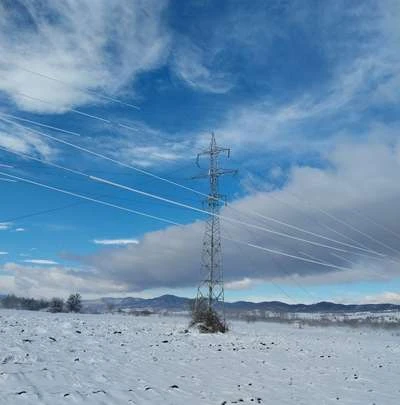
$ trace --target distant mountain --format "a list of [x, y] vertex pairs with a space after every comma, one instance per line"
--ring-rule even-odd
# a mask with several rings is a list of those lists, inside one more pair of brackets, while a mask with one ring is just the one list
[[83, 310], [90, 312], [103, 312], [113, 310], [149, 310], [155, 312], [160, 312], [164, 311], [177, 312], [187, 311], [189, 308], [192, 300], [188, 298], [179, 297], [172, 295], [163, 295], [158, 297], [149, 299], [128, 297], [124, 298], [115, 298], [107, 297], [94, 300], [83, 300]]
[[[291, 313], [306, 312], [310, 313], [321, 312], [367, 312], [400, 311], [400, 305], [390, 304], [352, 304], [348, 305], [329, 302], [321, 302], [313, 304], [289, 304], [278, 301], [267, 301], [258, 303], [243, 301], [239, 301], [225, 304], [226, 313], [239, 313], [253, 311], [289, 312]], [[106, 297], [94, 300], [83, 300], [83, 307], [86, 312], [106, 312], [112, 310], [135, 310], [139, 311], [144, 310], [148, 310], [154, 312], [161, 312], [165, 311], [174, 312], [181, 312], [189, 310], [192, 299], [170, 295], [163, 295], [158, 297], [149, 299], [129, 297], [123, 298], [118, 298]]]

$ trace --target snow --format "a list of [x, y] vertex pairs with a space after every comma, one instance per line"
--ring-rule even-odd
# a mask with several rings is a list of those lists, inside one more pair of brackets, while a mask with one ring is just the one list
[[0, 403], [9, 405], [20, 404], [156, 404], [258, 404], [369, 404], [398, 405], [400, 401], [400, 331], [395, 330], [337, 327], [297, 327], [293, 324], [232, 322], [230, 332], [224, 335], [202, 335], [194, 331], [186, 332], [187, 318], [164, 316], [136, 317], [120, 314], [53, 314], [42, 312], [2, 310], [0, 314]]

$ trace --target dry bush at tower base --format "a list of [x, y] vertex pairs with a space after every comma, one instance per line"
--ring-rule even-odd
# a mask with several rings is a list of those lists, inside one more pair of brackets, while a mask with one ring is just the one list
[[224, 333], [228, 331], [227, 323], [219, 317], [221, 316], [213, 309], [208, 307], [207, 299], [202, 298], [204, 299], [194, 300], [191, 307], [191, 320], [190, 327], [197, 326], [201, 333], [217, 333], [219, 332]]

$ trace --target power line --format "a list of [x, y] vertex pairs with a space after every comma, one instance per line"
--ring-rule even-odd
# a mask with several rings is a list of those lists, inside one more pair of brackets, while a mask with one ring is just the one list
[[[367, 249], [369, 248], [368, 247], [360, 242], [338, 231], [324, 223], [322, 223], [316, 218], [312, 216], [308, 213], [301, 209], [297, 206], [295, 205], [270, 194], [266, 194], [267, 197], [280, 203], [282, 203], [288, 206], [296, 211], [298, 211], [307, 218], [318, 225], [319, 226], [340, 236], [348, 240], [349, 240], [357, 245]], [[369, 249], [373, 252], [377, 253], [379, 253], [371, 249]]]
[[[351, 241], [368, 250], [371, 252], [378, 253], [378, 252], [367, 247], [362, 243], [332, 228], [325, 224], [321, 224], [318, 220], [306, 214], [307, 216], [312, 218], [313, 221], [334, 233], [341, 236], [346, 239]], [[293, 205], [286, 201], [283, 201], [273, 196], [268, 194], [267, 197], [278, 201], [287, 205], [292, 208], [298, 210], [299, 208]], [[324, 214], [342, 224], [345, 225], [345, 223], [336, 217], [323, 210], [316, 207], [320, 212]], [[315, 203], [313, 204], [306, 200], [304, 197], [301, 200], [295, 193], [285, 190], [300, 201], [305, 201], [311, 206], [315, 207]], [[357, 228], [353, 227], [351, 229], [363, 234], [364, 236], [369, 237], [369, 236], [356, 229]], [[384, 246], [392, 250], [394, 249], [388, 245]], [[381, 243], [375, 239], [371, 237], [376, 243]], [[362, 216], [361, 212], [358, 214]], [[400, 253], [398, 250], [397, 253]]]
[[[399, 254], [400, 252], [399, 250], [395, 249], [389, 245], [380, 241], [355, 227], [347, 222], [343, 221], [332, 214], [320, 208], [316, 207], [315, 206], [316, 209], [330, 218], [334, 220], [348, 228], [360, 234], [369, 239], [382, 246]], [[293, 195], [299, 200], [301, 199], [295, 195], [296, 194], [290, 193]], [[306, 200], [309, 205], [313, 206], [313, 204]]]
[[[130, 130], [135, 132], [139, 132], [140, 128], [132, 126], [105, 118], [99, 115], [90, 114], [75, 108], [70, 107], [65, 110], [76, 114], [99, 121], [106, 124]], [[14, 93], [19, 95], [25, 98], [43, 103], [49, 105], [53, 105], [53, 102], [45, 100], [38, 97], [31, 96], [22, 92], [14, 91]], [[167, 139], [159, 135], [153, 133], [153, 136], [157, 137], [165, 141], [174, 142], [178, 142], [178, 140], [171, 139]]]
[[57, 82], [74, 89], [94, 96], [102, 99], [110, 101], [132, 108], [136, 110], [140, 110], [140, 107], [123, 101], [122, 100], [105, 95], [93, 90], [87, 89], [83, 89], [72, 84], [51, 76], [25, 68], [20, 65], [14, 63], [12, 64], [20, 69], [32, 74]]
[[36, 125], [51, 129], [71, 135], [78, 136], [82, 136], [82, 134], [73, 131], [65, 130], [61, 128], [41, 123], [41, 122], [36, 121], [20, 117], [10, 114], [2, 112], [1, 113], [2, 115], [7, 116], [16, 120], [30, 123]]
[[0, 150], [2, 150], [6, 152], [11, 153], [17, 156], [23, 157], [23, 158], [39, 162], [39, 163], [54, 167], [72, 173], [76, 175], [80, 175], [89, 176], [79, 171], [72, 169], [47, 161], [45, 161], [39, 158], [34, 157], [24, 153], [17, 152], [7, 148], [0, 146]]
[[324, 260], [317, 258], [314, 256], [304, 252], [299, 251], [298, 253], [304, 256], [314, 260], [318, 260], [322, 262], [327, 263]]
[[[383, 255], [376, 252], [372, 250], [371, 253], [375, 253], [381, 257], [372, 256], [356, 252], [346, 251], [345, 253], [356, 255], [383, 262], [388, 261], [399, 264], [399, 260], [391, 258], [390, 256]], [[342, 257], [331, 252], [330, 253], [330, 254], [338, 257], [343, 258]], [[254, 235], [249, 228], [247, 230], [250, 234]], [[226, 207], [232, 209], [232, 207], [228, 205]], [[308, 256], [305, 252], [301, 254]], [[270, 236], [271, 239], [275, 240], [277, 239], [275, 239]], [[247, 214], [246, 214], [249, 218], [251, 216]], [[239, 212], [241, 211], [235, 210]]]
[[[86, 203], [89, 201], [81, 201], [76, 203], [70, 204], [64, 206], [52, 208], [47, 210], [42, 210], [29, 213], [17, 216], [0, 221], [1, 222], [11, 222], [23, 219], [45, 214], [59, 211], [67, 209], [72, 207], [81, 205]], [[15, 183], [18, 181], [12, 179], [0, 178], [0, 181], [11, 182]], [[110, 197], [110, 194], [101, 194], [94, 197]], [[22, 154], [17, 154], [19, 156], [30, 159], [30, 156]], [[168, 173], [174, 173], [179, 170], [182, 170], [181, 166], [180, 168], [173, 170]], [[15, 153], [7, 149], [0, 147], [0, 149], [11, 153]], [[130, 201], [126, 199], [116, 198], [116, 200], [123, 201]], [[1, 165], [0, 163], [0, 167], [3, 166], [3, 167], [12, 168], [12, 166], [6, 165]], [[148, 183], [155, 180], [154, 179], [149, 180], [145, 180], [146, 184], [150, 184]], [[143, 181], [138, 184], [145, 183]], [[39, 162], [44, 163], [43, 160]], [[183, 166], [187, 167], [190, 165]], [[36, 158], [33, 159], [37, 160]]]
[[10, 182], [12, 183], [17, 182], [15, 180], [3, 178], [0, 178], [0, 181], [5, 182]]
[[[0, 171], [0, 175], [2, 175], [25, 183], [30, 184], [49, 190], [54, 191], [93, 202], [138, 215], [157, 220], [173, 225], [180, 226], [184, 226], [183, 224], [160, 217], [152, 215], [113, 204], [109, 203], [80, 194], [69, 191], [24, 178], [23, 177], [11, 175]], [[320, 265], [326, 267], [342, 270], [352, 270], [349, 268], [339, 266], [305, 258], [295, 255], [289, 254], [285, 252], [273, 249], [270, 249], [251, 243], [223, 237], [226, 240], [258, 249], [272, 254], [284, 256], [305, 262]]]
[[[96, 152], [64, 140], [54, 137], [43, 132], [39, 131], [33, 129], [6, 119], [0, 118], [4, 121], [12, 123], [27, 130], [58, 142], [76, 149], [90, 154], [97, 157], [102, 158], [122, 166], [136, 171], [142, 174], [152, 177], [180, 188], [208, 198], [208, 195], [192, 188], [183, 185], [152, 173], [146, 170], [130, 165]], [[314, 233], [312, 233], [313, 235], [324, 239], [328, 239], [333, 242], [341, 245], [350, 247], [379, 255], [384, 256], [378, 252], [352, 245], [339, 241]], [[326, 245], [316, 242], [308, 242], [320, 246], [326, 247]], [[250, 212], [259, 216], [267, 218], [266, 216], [250, 211]], [[295, 227], [280, 220], [279, 222], [288, 226]], [[303, 229], [302, 232], [311, 233]], [[302, 238], [292, 237], [300, 240]], [[294, 228], [301, 229], [298, 226]], [[338, 250], [342, 252], [346, 250]], [[271, 220], [273, 218], [267, 217]]]
[[[50, 213], [55, 212], [66, 209], [83, 204], [83, 202], [76, 202], [71, 204], [70, 204], [45, 210], [36, 211], [31, 213], [13, 217], [6, 220], [0, 222], [11, 222], [36, 216]], [[16, 180], [12, 180], [16, 182], [18, 181]]]
[[330, 252], [330, 254], [340, 259], [349, 263], [354, 266], [355, 265], [357, 264], [347, 258], [344, 257], [335, 253]]
[[[400, 235], [388, 227], [384, 225], [379, 223], [367, 215], [362, 213], [358, 210], [356, 208], [352, 208], [351, 211], [359, 216], [364, 219], [378, 227], [388, 232], [400, 239]], [[345, 184], [345, 186], [347, 190], [349, 195], [351, 195], [352, 189], [349, 184]]]
[[[384, 262], [389, 261], [397, 264], [400, 262], [397, 260], [395, 260], [389, 257], [386, 258], [380, 257], [366, 256], [370, 259], [371, 259]], [[329, 254], [346, 262], [349, 263], [354, 266], [357, 265], [354, 261], [348, 259], [338, 254], [333, 252], [329, 252]], [[299, 254], [309, 258], [315, 260], [326, 263], [330, 263], [325, 261], [307, 253], [298, 251]], [[311, 295], [302, 285], [295, 282], [298, 286], [300, 288], [307, 294], [311, 296]], [[254, 234], [251, 230], [247, 229], [247, 233], [254, 235]], [[376, 271], [374, 272], [379, 275], [381, 274]], [[285, 273], [284, 269], [282, 269], [282, 272]]]
[[352, 211], [356, 214], [360, 216], [368, 221], [373, 224], [390, 233], [400, 239], [400, 235], [388, 227], [384, 225], [379, 223], [370, 217], [366, 215], [361, 213], [355, 209], [353, 207]]
[[[321, 243], [298, 237], [282, 232], [277, 231], [262, 227], [258, 225], [248, 223], [237, 219], [224, 216], [220, 214], [213, 214], [217, 217], [228, 221], [234, 223], [273, 234], [317, 246], [330, 249], [337, 251], [370, 257], [369, 255], [358, 252], [351, 252], [341, 248], [335, 247]], [[202, 213], [208, 214], [208, 211], [198, 208], [173, 200], [140, 190], [114, 182], [94, 176], [89, 176], [89, 178], [95, 181], [113, 186], [114, 187], [133, 192], [147, 197], [156, 199], [167, 203], [185, 208]], [[385, 255], [379, 254], [379, 256], [385, 257]]]
[[[119, 165], [130, 169], [142, 174], [146, 175], [173, 185], [182, 189], [193, 192], [199, 195], [203, 196], [207, 196], [207, 194], [201, 192], [173, 181], [167, 179], [152, 173], [146, 170], [142, 169], [136, 167], [122, 162], [102, 154], [61, 139], [55, 137], [47, 134], [41, 131], [36, 130], [3, 118], [1, 118], [3, 121], [11, 123], [33, 133], [40, 135], [73, 148], [92, 155], [109, 161]], [[2, 114], [0, 112], [0, 117]]]
[[96, 199], [80, 194], [65, 190], [55, 187], [17, 176], [11, 175], [0, 171], [0, 175], [6, 176], [16, 180], [41, 187], [50, 190], [59, 192], [68, 195], [107, 206], [142, 216], [149, 218], [158, 220], [167, 223], [174, 225], [182, 225], [174, 221], [166, 219], [153, 215], [144, 213], [140, 211], [134, 210]]
[[279, 255], [299, 260], [304, 262], [316, 264], [327, 267], [334, 268], [340, 270], [344, 270], [348, 271], [352, 269], [340, 266], [335, 265], [333, 264], [329, 264], [325, 262], [321, 262], [316, 260], [308, 259], [295, 255], [289, 254], [285, 252], [278, 250], [266, 248], [252, 243], [240, 241], [234, 239], [226, 238], [227, 237], [223, 238], [232, 242], [233, 242], [251, 247], [265, 251], [276, 255]]
[[[66, 130], [62, 128], [50, 125], [37, 121], [28, 119], [14, 115], [2, 112], [0, 112], [0, 116], [1, 115], [11, 118], [15, 120], [29, 123], [35, 125], [50, 129], [55, 131], [64, 133], [70, 135], [81, 137], [85, 134], [77, 132]], [[157, 156], [157, 159], [165, 161], [170, 163], [171, 160], [162, 156]], [[26, 126], [21, 125], [22, 128], [29, 131], [35, 131], [33, 128]], [[18, 124], [12, 121], [8, 121], [5, 119], [1, 119], [4, 121], [12, 124], [16, 125]], [[157, 137], [165, 141], [167, 140], [155, 134], [151, 135]], [[124, 127], [124, 123], [120, 125]], [[173, 140], [168, 140], [169, 142]]]
[[[102, 122], [110, 124], [112, 123], [110, 120], [103, 118], [99, 116], [87, 113], [84, 112], [74, 108], [68, 108], [68, 111], [70, 111], [83, 116], [101, 121]], [[45, 104], [52, 105], [53, 105], [53, 102], [44, 100], [40, 98], [28, 95], [24, 93], [17, 91], [14, 92], [14, 93], [31, 100], [38, 101]]]
[[[5, 223], [17, 221], [23, 219], [30, 218], [35, 216], [47, 214], [75, 207], [86, 203], [91, 201], [81, 201], [73, 203], [45, 210], [41, 210], [37, 211], [27, 214], [11, 217], [4, 220], [0, 221], [1, 223]], [[290, 299], [293, 299], [283, 288], [276, 283], [271, 280], [269, 282], [281, 291], [285, 295]], [[11, 179], [0, 179], [1, 180], [13, 182], [17, 182], [17, 180]], [[249, 258], [251, 261], [251, 256]]]
[[[52, 209], [40, 211], [7, 219], [0, 222], [9, 222], [30, 217], [34, 216], [53, 212], [61, 210], [82, 204], [83, 203], [73, 203], [65, 206], [59, 207]], [[0, 149], [9, 152], [13, 153], [17, 155], [43, 163], [48, 164], [52, 166], [60, 169], [67, 170], [75, 174], [84, 175], [83, 173], [49, 162], [45, 162], [40, 159], [32, 157], [28, 155], [14, 152], [1, 147]], [[81, 198], [85, 198], [87, 201], [96, 202], [93, 198], [86, 198], [74, 193], [70, 195], [78, 196]], [[348, 262], [354, 264], [353, 262], [345, 258], [334, 253], [331, 254]], [[107, 203], [103, 204], [116, 208], [121, 208], [113, 204]], [[305, 253], [300, 253], [310, 257], [315, 260], [318, 260], [312, 256]], [[17, 181], [12, 179], [4, 179], [10, 181]], [[138, 211], [129, 210], [132, 212], [137, 213]], [[282, 270], [282, 271], [288, 275], [287, 271]], [[303, 287], [299, 285], [299, 287], [306, 291]], [[154, 218], [159, 218], [158, 216]], [[177, 222], [173, 224], [178, 224]], [[320, 261], [321, 263], [324, 261]]]
[[[30, 218], [35, 216], [42, 215], [59, 211], [63, 210], [84, 204], [88, 203], [88, 201], [81, 201], [74, 203], [70, 204], [45, 210], [41, 210], [9, 218], [5, 220], [0, 221], [0, 223], [11, 222], [17, 221], [23, 219]], [[10, 179], [0, 178], [0, 180], [10, 182], [17, 182], [17, 180]], [[101, 194], [94, 197], [110, 197], [110, 194]], [[4, 148], [0, 147], [0, 149], [10, 152], [10, 151]], [[176, 172], [177, 170], [181, 170], [181, 168], [174, 170], [170, 173]], [[123, 201], [125, 199], [117, 198], [117, 200]], [[12, 166], [5, 165], [3, 166], [11, 168]], [[151, 180], [150, 180], [145, 182], [148, 184]], [[129, 201], [126, 198], [125, 201]]]
[[[51, 136], [40, 131], [34, 130], [21, 124], [15, 123], [6, 119], [2, 118], [5, 121], [13, 124], [48, 138], [67, 145], [95, 156], [103, 158], [123, 166], [139, 172], [184, 189], [206, 197], [208, 198], [208, 195], [188, 187], [154, 174], [146, 170], [140, 169], [116, 160], [106, 156], [63, 140]], [[319, 209], [318, 210], [344, 224], [345, 224], [352, 229], [368, 237], [378, 243], [398, 253], [398, 251], [366, 234], [349, 225], [323, 210]], [[381, 256], [385, 256], [378, 252], [352, 245], [329, 238], [331, 241], [357, 249], [367, 251]], [[270, 217], [267, 217], [255, 212], [251, 212], [254, 214], [271, 220], [278, 221]], [[327, 240], [327, 237], [314, 233], [314, 235]], [[294, 227], [292, 225], [279, 221], [286, 226]], [[302, 231], [308, 233], [310, 232], [303, 229]], [[301, 229], [303, 228], [296, 227], [296, 228]]]
[[[131, 192], [150, 198], [193, 211], [205, 214], [210, 214], [207, 210], [202, 209], [183, 203], [173, 200], [151, 193], [111, 181], [106, 179], [91, 175], [50, 162], [22, 153], [17, 152], [0, 147], [1, 149], [13, 154], [45, 164], [89, 179]], [[358, 252], [351, 252], [344, 249], [297, 237], [296, 236], [262, 227], [258, 225], [245, 222], [237, 219], [224, 216], [220, 214], [212, 214], [217, 218], [226, 220], [230, 222], [269, 233], [317, 246], [341, 252], [350, 253], [358, 255], [366, 256], [371, 258], [371, 256]]]
[[[319, 297], [316, 297], [301, 284], [296, 280], [292, 278], [292, 274], [289, 273], [284, 267], [274, 256], [275, 255], [271, 255], [271, 259], [279, 271], [287, 276], [292, 279], [293, 283], [308, 296], [313, 299], [317, 298]], [[252, 264], [253, 262], [253, 267], [255, 267], [252, 255], [247, 255], [246, 257]], [[279, 285], [271, 280], [270, 279], [271, 284], [275, 285], [277, 288], [281, 289], [284, 294], [287, 295]], [[224, 231], [228, 236], [231, 240], [232, 239], [232, 235], [227, 230], [225, 226]], [[254, 239], [254, 234], [252, 230], [247, 229], [248, 234], [250, 234]], [[242, 246], [238, 244], [238, 248], [242, 251]], [[293, 298], [291, 297], [287, 296], [291, 299]], [[271, 235], [269, 237], [272, 239]]]
[[[124, 101], [119, 98], [113, 97], [95, 90], [87, 89], [82, 88], [73, 84], [52, 76], [36, 71], [27, 68], [20, 65], [16, 63], [6, 62], [10, 65], [13, 65], [31, 74], [39, 76], [58, 83], [62, 84], [78, 91], [86, 93], [96, 97], [123, 105], [134, 109], [139, 111], [143, 109], [137, 105], [129, 103]], [[214, 106], [211, 107], [207, 105], [202, 105], [198, 107], [202, 109], [202, 110], [207, 109], [211, 109], [214, 111], [220, 109], [222, 110], [222, 106], [218, 107]]]
[[[380, 253], [367, 248], [363, 248], [344, 242], [338, 241], [334, 239], [327, 237], [311, 231], [308, 231], [302, 228], [268, 216], [258, 213], [254, 211], [249, 211], [247, 215], [253, 215], [268, 221], [280, 224], [295, 230], [326, 240], [343, 245], [344, 246], [350, 247], [365, 251], [371, 253], [378, 254]], [[229, 206], [232, 210], [241, 213], [242, 211], [235, 208], [230, 205]]]
[[[400, 253], [400, 251], [378, 240], [350, 225], [340, 220], [336, 217], [330, 214], [323, 210], [319, 209], [320, 211], [351, 229], [359, 233], [378, 244], [387, 248], [393, 251], [393, 252]], [[131, 130], [138, 131], [138, 128], [132, 127], [125, 124], [120, 123], [109, 120], [96, 115], [86, 113], [82, 111], [72, 108], [68, 110], [86, 117], [99, 120], [106, 123], [122, 127]], [[51, 102], [36, 97], [30, 96], [24, 93], [20, 92], [15, 92], [23, 97], [24, 97], [44, 103], [48, 104], [52, 104]], [[344, 244], [344, 242], [339, 242], [321, 235], [314, 233], [314, 236], [321, 238], [330, 240], [336, 243]], [[278, 221], [271, 218], [263, 215], [256, 212], [251, 212], [257, 216], [264, 217], [264, 219]], [[281, 225], [289, 226], [294, 228], [294, 226], [281, 221]], [[56, 127], [46, 126], [53, 129], [61, 130], [65, 132], [67, 131]], [[188, 189], [191, 189], [188, 187], [186, 187], [173, 182], [177, 186]], [[373, 253], [378, 254], [377, 252], [370, 249], [363, 249]], [[303, 232], [310, 233], [310, 231], [307, 231], [298, 227], [297, 228]], [[135, 170], [140, 170], [136, 168], [129, 167]], [[38, 125], [47, 126], [44, 124], [40, 124]], [[165, 179], [163, 180], [169, 182], [169, 180]], [[345, 237], [350, 240], [352, 238]], [[149, 172], [145, 174], [150, 175]], [[34, 131], [30, 128], [28, 129]], [[190, 190], [196, 192], [198, 191]], [[352, 246], [354, 248], [358, 248], [356, 247]], [[337, 231], [334, 232], [338, 233]], [[359, 242], [356, 243], [360, 244]]]
[[[280, 285], [276, 283], [272, 280], [268, 280], [269, 283], [275, 287], [289, 299], [294, 301], [293, 297], [288, 294]], [[255, 269], [256, 266], [254, 264], [254, 263], [253, 259], [251, 255], [248, 255], [247, 258]], [[224, 230], [224, 234], [225, 232], [228, 236], [228, 237], [232, 239], [232, 235], [225, 229]], [[242, 245], [238, 245], [238, 249], [242, 252], [245, 251], [242, 249]], [[275, 259], [272, 255], [271, 258], [272, 259], [273, 259], [276, 264]]]

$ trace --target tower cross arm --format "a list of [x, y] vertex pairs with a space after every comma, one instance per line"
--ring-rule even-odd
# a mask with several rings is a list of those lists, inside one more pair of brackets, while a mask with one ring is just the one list
[[[212, 174], [217, 177], [225, 175], [236, 175], [238, 174], [238, 170], [236, 169], [216, 169]], [[211, 173], [210, 174], [210, 171], [206, 173], [202, 173], [195, 176], [192, 176], [191, 179], [198, 179], [209, 178]]]

